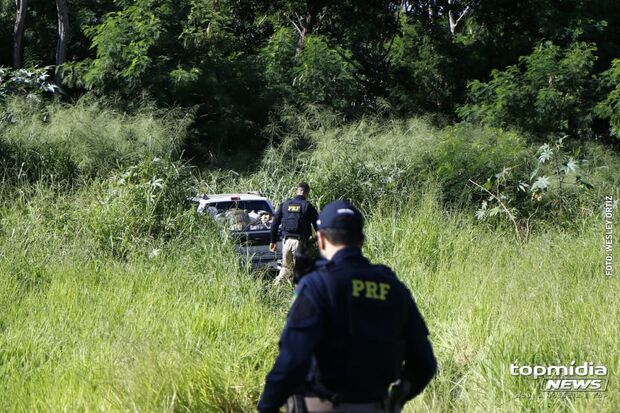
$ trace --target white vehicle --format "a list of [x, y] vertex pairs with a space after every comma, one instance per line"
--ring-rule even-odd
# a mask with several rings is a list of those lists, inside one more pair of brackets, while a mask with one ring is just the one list
[[187, 200], [196, 204], [196, 211], [200, 214], [209, 214], [228, 228], [234, 238], [236, 251], [243, 259], [251, 263], [252, 267], [256, 269], [261, 268], [276, 270], [280, 269], [282, 245], [279, 241], [276, 254], [268, 250], [271, 236], [271, 225], [275, 211], [270, 201], [265, 197], [255, 192], [247, 193], [205, 195], [189, 198]]

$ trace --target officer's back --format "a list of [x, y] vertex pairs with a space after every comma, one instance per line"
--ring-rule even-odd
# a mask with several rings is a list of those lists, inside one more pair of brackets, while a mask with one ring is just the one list
[[324, 267], [304, 277], [296, 290], [297, 297], [290, 311], [280, 344], [280, 353], [274, 367], [268, 376], [259, 407], [263, 412], [274, 411], [289, 397], [296, 394], [288, 403], [300, 403], [302, 398], [309, 411], [385, 411], [384, 401], [390, 384], [401, 378], [411, 384], [402, 396], [400, 403], [413, 397], [423, 389], [435, 372], [436, 364], [427, 337], [428, 331], [407, 289], [386, 266], [372, 265], [361, 253], [363, 219], [358, 211], [347, 202], [338, 201], [327, 206], [321, 214], [319, 224], [319, 249], [328, 262]]
[[316, 226], [316, 221], [318, 217], [318, 213], [312, 204], [307, 201], [310, 188], [307, 183], [303, 182], [298, 185], [296, 196], [283, 202], [276, 211], [272, 224], [270, 250], [275, 252], [277, 247], [277, 242], [279, 230], [281, 224], [282, 240], [282, 266], [278, 275], [275, 280], [276, 284], [287, 278], [292, 276], [295, 263], [295, 257], [298, 252], [304, 250], [312, 231], [312, 226]]

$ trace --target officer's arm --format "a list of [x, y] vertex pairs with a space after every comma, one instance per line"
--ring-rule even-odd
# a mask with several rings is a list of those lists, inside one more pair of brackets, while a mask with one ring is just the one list
[[411, 399], [421, 393], [431, 380], [437, 371], [437, 363], [428, 336], [429, 332], [423, 319], [411, 295], [408, 293], [409, 308], [407, 332], [407, 344], [405, 358], [405, 362], [402, 373], [403, 379], [411, 383], [411, 390], [406, 399]]
[[282, 203], [277, 209], [272, 221], [271, 232], [271, 243], [277, 243], [278, 239], [278, 235], [279, 227], [281, 222], [282, 208]]
[[269, 412], [277, 412], [280, 406], [284, 404], [289, 396], [293, 395], [303, 384], [310, 368], [314, 351], [323, 333], [322, 320], [315, 295], [311, 293], [310, 288], [303, 279], [297, 290], [297, 296], [289, 312], [286, 325], [280, 340], [280, 351], [272, 370], [267, 376], [265, 386], [258, 405], [260, 413]]
[[318, 212], [315, 207], [311, 204], [309, 204], [308, 207], [308, 213], [311, 224], [315, 231], [318, 231], [317, 224], [318, 216]]

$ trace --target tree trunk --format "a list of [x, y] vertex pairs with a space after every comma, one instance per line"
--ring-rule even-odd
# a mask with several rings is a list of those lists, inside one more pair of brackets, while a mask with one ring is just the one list
[[59, 87], [62, 83], [62, 72], [61, 67], [66, 61], [68, 31], [69, 27], [69, 20], [68, 9], [66, 0], [56, 0], [56, 4], [58, 17], [58, 38], [56, 54], [55, 82]]
[[327, 6], [322, 4], [325, 2], [320, 1], [309, 5], [307, 13], [303, 19], [298, 16], [298, 24], [293, 22], [298, 34], [298, 39], [295, 56], [296, 60], [301, 54], [305, 46], [306, 36], [313, 33], [314, 28], [322, 19], [327, 11]]
[[26, 16], [27, 12], [27, 0], [16, 0], [16, 16], [14, 28], [14, 40], [13, 63], [13, 67], [17, 69], [21, 68], [22, 64], [23, 44], [23, 37], [25, 25]]
[[448, 8], [449, 6], [448, 12], [450, 31], [453, 36], [456, 32], [457, 27], [462, 19], [468, 15], [472, 9], [471, 3], [467, 5], [460, 13], [455, 12], [454, 7], [455, 9], [454, 0], [448, 0]]
[[456, 31], [457, 23], [454, 13], [452, 9], [450, 9], [448, 13], [449, 19], [449, 25], [451, 34], [454, 35]]
[[295, 55], [295, 59], [299, 58], [305, 46], [305, 40], [308, 29], [308, 27], [306, 26], [302, 26], [298, 32], [298, 40]]
[[429, 2], [428, 7], [428, 18], [430, 22], [433, 22], [434, 21], [437, 14], [437, 11], [435, 2]]

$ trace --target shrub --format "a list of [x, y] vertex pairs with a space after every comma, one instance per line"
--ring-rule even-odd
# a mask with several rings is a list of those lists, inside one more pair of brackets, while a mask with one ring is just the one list
[[523, 158], [521, 162], [505, 166], [497, 173], [482, 183], [471, 180], [480, 201], [480, 206], [475, 215], [480, 220], [498, 222], [504, 218], [512, 222], [517, 236], [521, 238], [529, 235], [531, 221], [545, 222], [559, 224], [571, 223], [581, 216], [594, 214], [604, 195], [614, 191], [617, 187], [609, 177], [603, 178], [597, 170], [609, 168], [599, 158], [592, 162], [585, 158], [580, 147], [571, 147], [564, 142], [566, 136], [551, 142], [529, 150], [528, 156]]
[[86, 200], [83, 209], [77, 211], [78, 221], [83, 223], [85, 229], [104, 251], [108, 251], [116, 257], [124, 257], [132, 250], [166, 241], [175, 238], [182, 237], [184, 233], [190, 232], [196, 218], [194, 212], [185, 207], [184, 199], [190, 192], [189, 167], [161, 158], [147, 159], [119, 173], [95, 186], [95, 196], [91, 199]]
[[49, 72], [53, 69], [49, 67], [12, 70], [0, 66], [0, 103], [8, 96], [15, 95], [25, 96], [31, 99], [36, 99], [44, 93], [53, 93], [57, 91], [58, 87], [52, 83]]
[[531, 55], [521, 57], [518, 65], [509, 66], [503, 71], [494, 70], [491, 75], [491, 80], [487, 82], [474, 81], [469, 84], [469, 102], [457, 110], [460, 117], [468, 121], [499, 127], [516, 126], [522, 130], [543, 135], [555, 132], [569, 133], [575, 136], [590, 135], [593, 106], [590, 96], [593, 92], [595, 87], [592, 70], [596, 59], [596, 46], [585, 43], [576, 43], [565, 49], [551, 43], [547, 42], [536, 47]]
[[394, 122], [384, 125], [371, 121], [362, 121], [353, 125], [332, 130], [324, 136], [316, 138], [317, 151], [311, 157], [316, 168], [310, 180], [315, 183], [323, 199], [328, 200], [342, 197], [351, 199], [362, 205], [372, 205], [381, 200], [401, 200], [405, 193], [433, 179], [443, 187], [443, 200], [452, 203], [462, 201], [462, 196], [468, 192], [467, 187], [468, 179], [482, 176], [503, 164], [519, 158], [525, 149], [523, 141], [517, 134], [499, 130], [461, 126], [439, 130], [432, 128], [423, 119], [414, 119], [407, 122]]
[[602, 74], [601, 78], [602, 84], [610, 90], [605, 99], [597, 104], [596, 109], [596, 113], [601, 117], [610, 120], [611, 128], [611, 134], [616, 137], [620, 137], [620, 59], [615, 59], [612, 64], [611, 68]]
[[186, 135], [186, 131], [193, 114], [176, 110], [155, 110], [147, 107], [133, 114], [119, 113], [102, 103], [87, 97], [70, 106], [57, 103], [45, 105], [19, 98], [8, 99], [5, 108], [5, 114], [0, 121], [0, 172], [5, 183], [32, 182], [40, 180], [73, 182], [78, 178], [90, 179], [96, 176], [105, 176], [118, 167], [126, 167], [145, 157], [173, 157], [177, 155]]

